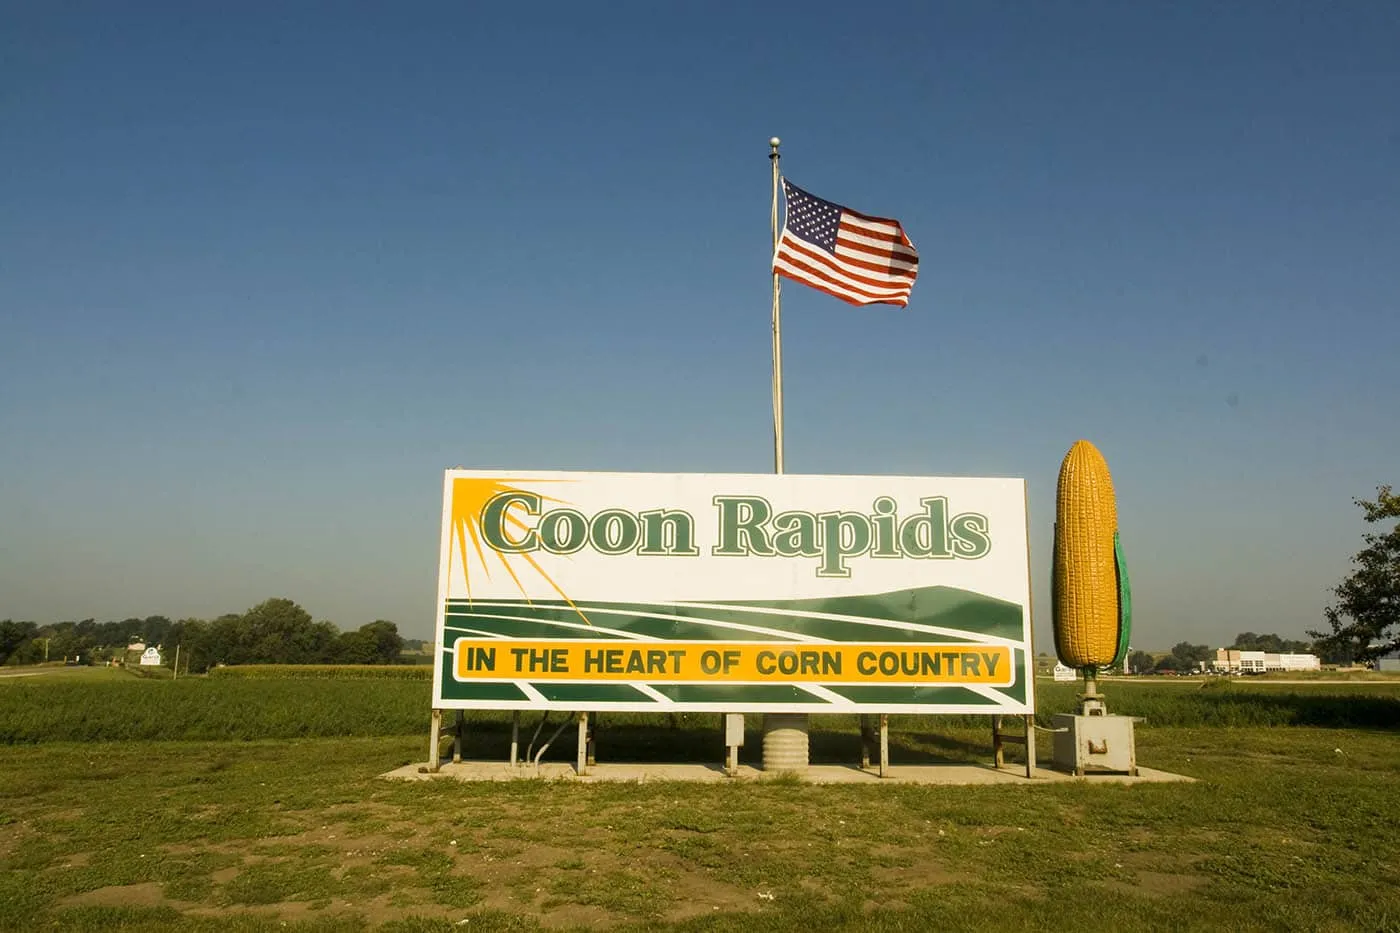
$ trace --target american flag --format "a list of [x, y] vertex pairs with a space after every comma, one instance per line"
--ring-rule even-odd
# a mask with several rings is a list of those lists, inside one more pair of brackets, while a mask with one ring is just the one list
[[774, 272], [856, 305], [883, 303], [906, 306], [917, 274], [918, 254], [897, 220], [869, 216], [814, 196], [783, 179], [787, 213], [773, 262]]

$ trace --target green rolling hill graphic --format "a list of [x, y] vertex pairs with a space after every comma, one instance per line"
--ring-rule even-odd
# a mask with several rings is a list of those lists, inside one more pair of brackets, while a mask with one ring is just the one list
[[[581, 601], [575, 609], [561, 600], [450, 600], [446, 607], [446, 626], [518, 638], [570, 638], [643, 637], [686, 640], [767, 640], [787, 634], [799, 640], [924, 642], [983, 641], [983, 636], [1020, 642], [1022, 635], [1022, 606], [953, 587], [927, 587], [886, 593], [790, 600], [641, 603]], [[941, 632], [925, 632], [910, 625], [938, 628]]]

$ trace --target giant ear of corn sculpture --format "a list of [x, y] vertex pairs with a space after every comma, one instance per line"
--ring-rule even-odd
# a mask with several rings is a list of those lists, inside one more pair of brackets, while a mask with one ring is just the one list
[[1072, 446], [1062, 462], [1058, 480], [1054, 536], [1052, 588], [1053, 622], [1058, 657], [1065, 665], [1083, 670], [1091, 676], [1100, 668], [1120, 664], [1128, 646], [1131, 617], [1130, 589], [1118, 534], [1115, 497], [1109, 470], [1101, 453], [1089, 442], [1081, 439]]

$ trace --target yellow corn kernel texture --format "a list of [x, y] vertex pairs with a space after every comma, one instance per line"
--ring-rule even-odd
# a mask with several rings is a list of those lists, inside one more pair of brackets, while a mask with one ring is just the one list
[[1058, 479], [1053, 557], [1053, 621], [1059, 660], [1071, 667], [1103, 666], [1113, 661], [1118, 649], [1120, 616], [1114, 537], [1117, 529], [1116, 503], [1110, 473], [1102, 454], [1089, 442], [1081, 439], [1073, 445], [1063, 460]]

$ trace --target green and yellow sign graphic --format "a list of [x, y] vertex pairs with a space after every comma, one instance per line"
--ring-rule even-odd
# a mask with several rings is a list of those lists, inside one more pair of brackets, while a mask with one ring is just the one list
[[1030, 712], [1033, 708], [1024, 482], [1006, 479], [751, 474], [495, 473], [453, 470], [445, 478], [434, 706], [446, 708], [763, 712]]

